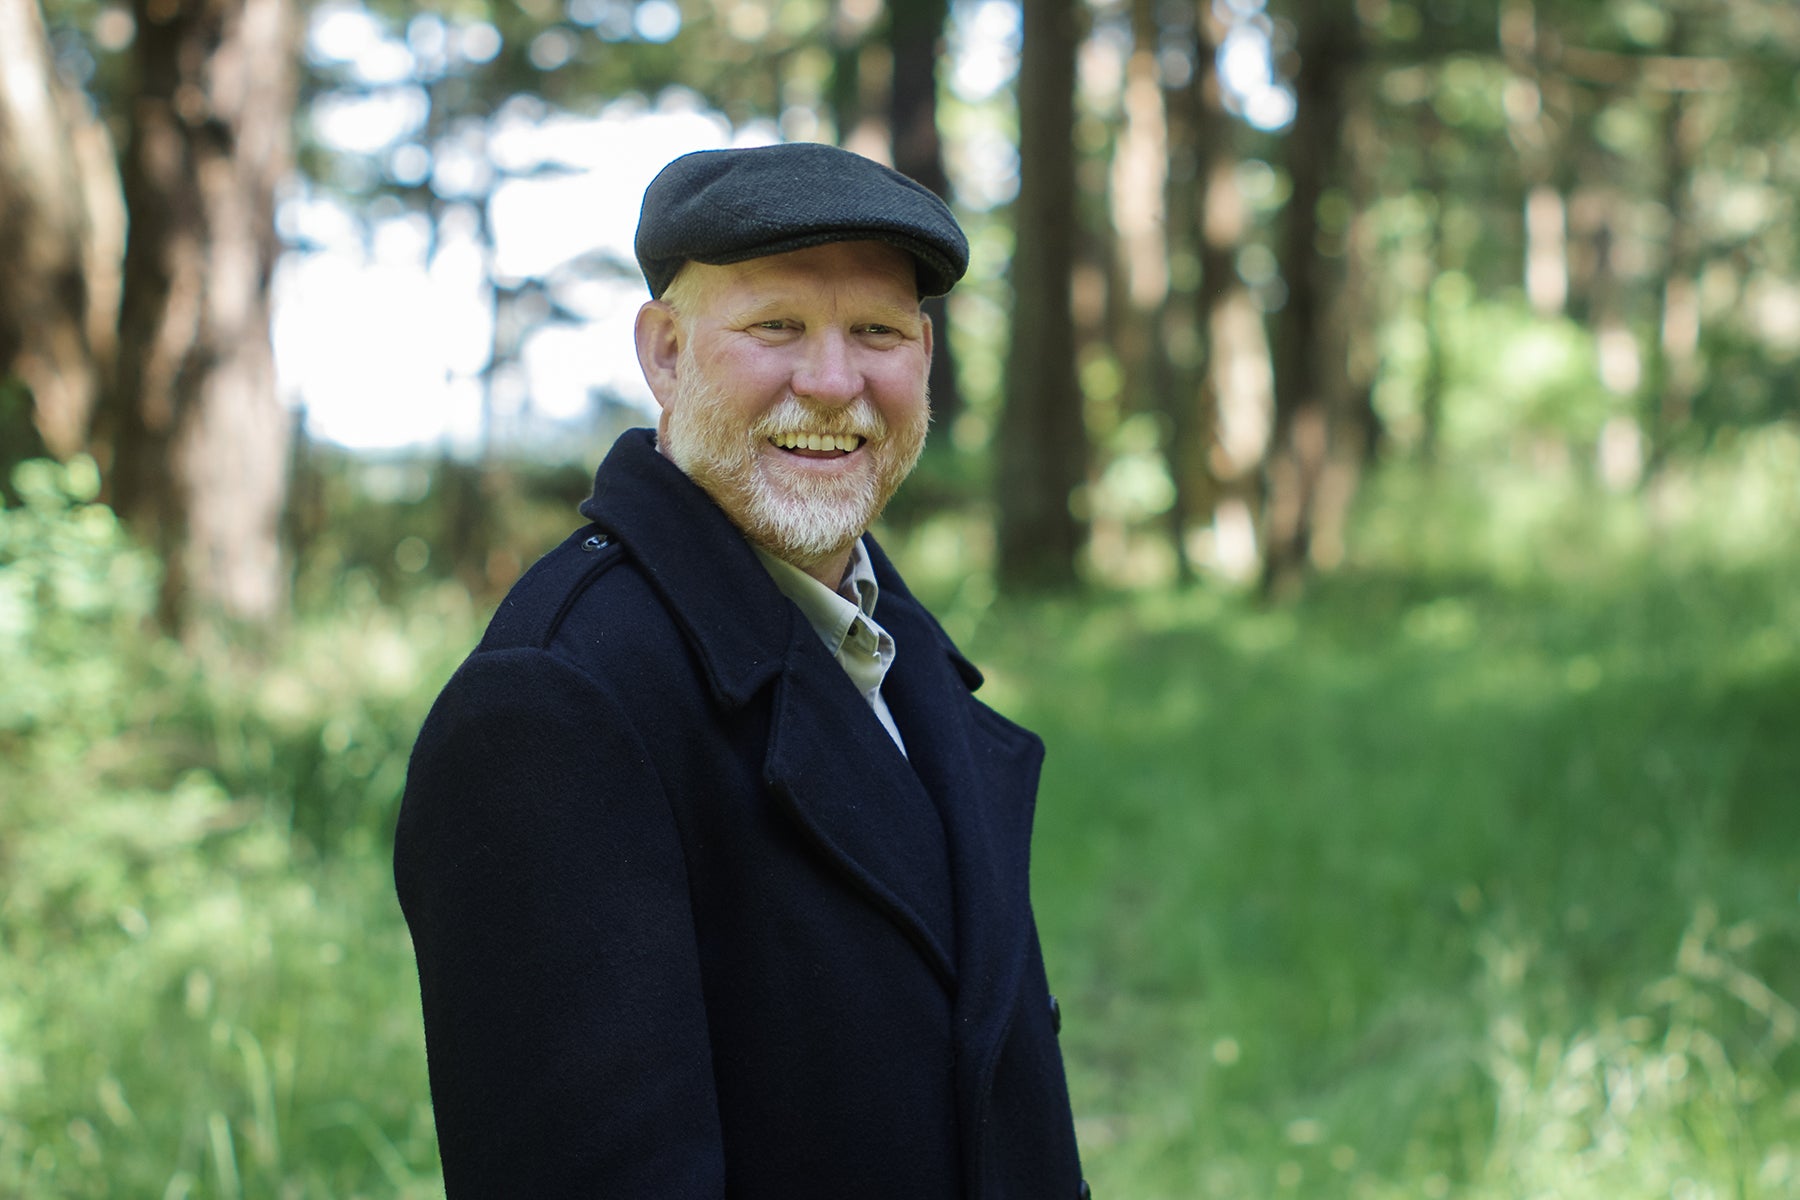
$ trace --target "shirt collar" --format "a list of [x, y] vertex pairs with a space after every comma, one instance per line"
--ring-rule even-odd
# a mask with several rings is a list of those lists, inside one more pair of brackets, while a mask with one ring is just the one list
[[879, 589], [872, 563], [860, 538], [853, 545], [850, 561], [845, 577], [837, 591], [857, 604], [863, 615], [873, 618], [879, 594]]
[[780, 591], [795, 603], [834, 656], [842, 651], [845, 640], [857, 626], [859, 616], [872, 622], [879, 591], [870, 560], [860, 539], [853, 544], [849, 566], [840, 587], [835, 591], [799, 568], [752, 544], [752, 548]]

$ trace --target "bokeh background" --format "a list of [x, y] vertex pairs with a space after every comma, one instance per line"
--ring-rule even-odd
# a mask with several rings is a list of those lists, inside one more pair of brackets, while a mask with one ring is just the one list
[[392, 824], [416, 727], [508, 584], [572, 526], [593, 465], [619, 428], [650, 421], [625, 332], [642, 290], [628, 251], [642, 184], [676, 152], [789, 138], [834, 141], [891, 162], [947, 196], [970, 231], [975, 265], [938, 319], [934, 444], [879, 533], [989, 679], [983, 696], [1048, 739], [1033, 875], [1088, 1175], [1102, 1198], [1800, 1198], [1800, 9], [1787, 0], [675, 0], [0, 0], [0, 1194], [27, 1198], [440, 1196], [411, 952], [388, 882]]

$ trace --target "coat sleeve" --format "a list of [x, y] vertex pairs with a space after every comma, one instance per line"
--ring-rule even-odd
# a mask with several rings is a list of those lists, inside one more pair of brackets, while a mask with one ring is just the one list
[[509, 649], [477, 654], [455, 675], [431, 713], [415, 747], [396, 836], [395, 877], [418, 961], [432, 1095], [448, 1198], [510, 1197], [718, 1198], [725, 1186], [710, 1050], [683, 851], [668, 802], [640, 740], [616, 699], [588, 677], [540, 649]]

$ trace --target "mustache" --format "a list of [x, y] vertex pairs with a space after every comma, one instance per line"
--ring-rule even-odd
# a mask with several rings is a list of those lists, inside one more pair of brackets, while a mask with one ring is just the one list
[[756, 420], [750, 432], [759, 441], [785, 432], [860, 437], [872, 443], [884, 440], [889, 434], [888, 425], [876, 407], [865, 398], [859, 398], [846, 405], [821, 406], [809, 404], [794, 396], [789, 396]]

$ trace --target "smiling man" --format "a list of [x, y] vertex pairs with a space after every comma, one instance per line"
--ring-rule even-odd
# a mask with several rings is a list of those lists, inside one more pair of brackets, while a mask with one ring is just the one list
[[1058, 1044], [1060, 1008], [1048, 989], [1026, 889], [1030, 830], [1042, 744], [973, 697], [981, 677], [913, 598], [866, 530], [916, 462], [926, 437], [932, 330], [919, 299], [948, 291], [967, 267], [967, 243], [947, 208], [924, 188], [878, 164], [830, 146], [790, 145], [690, 154], [668, 165], [646, 191], [636, 248], [652, 296], [636, 320], [637, 353], [661, 412], [657, 430], [626, 433], [600, 466], [582, 527], [522, 578], [434, 707], [415, 748], [396, 840], [396, 883], [417, 951], [432, 1093], [448, 1197], [1019, 1200], [1085, 1196]]

